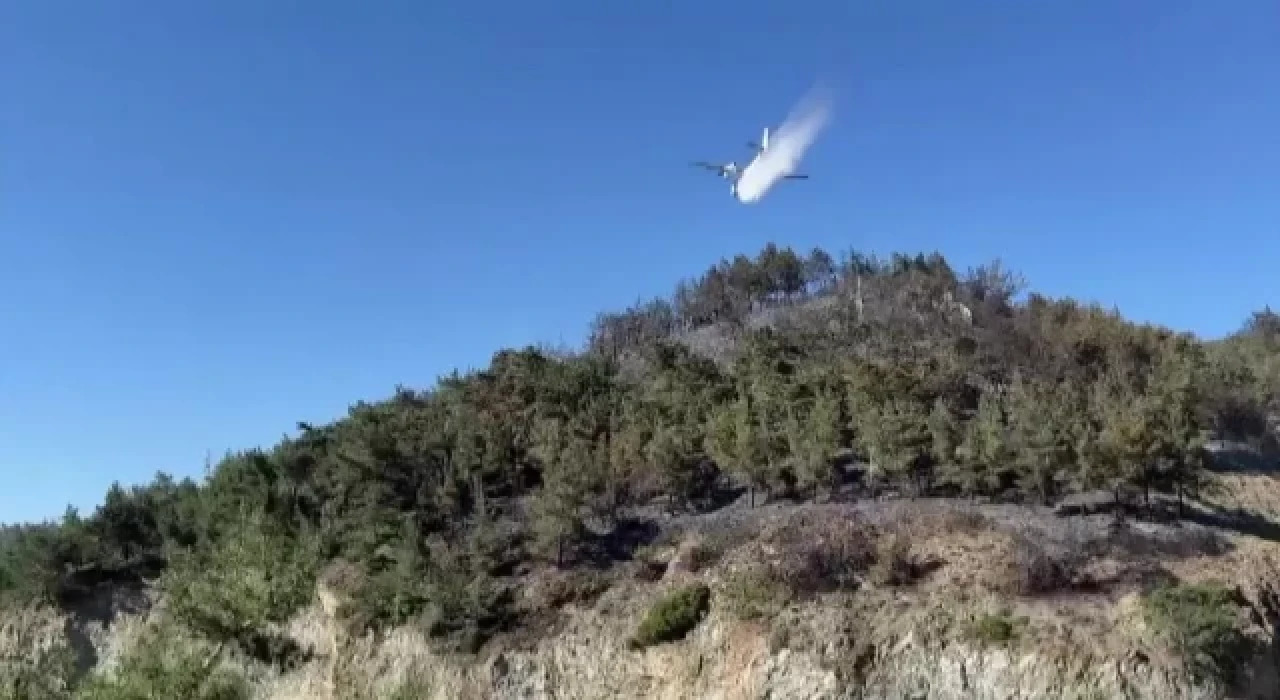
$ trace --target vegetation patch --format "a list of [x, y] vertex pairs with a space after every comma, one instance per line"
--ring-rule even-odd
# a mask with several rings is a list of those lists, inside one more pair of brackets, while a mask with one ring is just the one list
[[30, 698], [47, 698], [56, 699], [69, 697], [74, 671], [75, 656], [62, 635], [62, 619], [52, 608], [42, 605], [0, 605], [0, 700], [26, 700]]
[[581, 569], [568, 571], [552, 571], [543, 576], [535, 577], [530, 583], [526, 595], [530, 598], [529, 605], [534, 609], [555, 609], [570, 603], [580, 604], [592, 602], [610, 588], [611, 582], [608, 574], [592, 569]]
[[1084, 557], [1084, 552], [1070, 550], [1058, 552], [1051, 551], [1032, 531], [1015, 531], [1011, 536], [1011, 548], [1006, 579], [1003, 583], [1004, 592], [1016, 595], [1030, 596], [1046, 594], [1071, 589], [1079, 579], [1079, 570]]
[[189, 630], [216, 644], [230, 644], [257, 660], [286, 667], [293, 665], [305, 654], [294, 642], [270, 632], [271, 625], [283, 623], [314, 596], [318, 559], [314, 548], [272, 530], [263, 523], [251, 520], [223, 536], [214, 546], [177, 557], [160, 583], [167, 596], [168, 609], [175, 619]]
[[855, 588], [876, 558], [875, 543], [868, 527], [857, 519], [848, 516], [806, 515], [789, 520], [771, 534], [768, 540], [776, 554], [770, 563], [771, 575], [794, 593], [800, 596], [829, 591]]
[[1006, 646], [1016, 641], [1023, 634], [1030, 620], [1024, 616], [1014, 616], [1007, 610], [994, 613], [986, 613], [977, 617], [969, 626], [969, 634], [971, 638], [983, 644], [993, 646]]
[[1159, 587], [1143, 598], [1147, 623], [1160, 639], [1179, 655], [1194, 676], [1230, 685], [1237, 679], [1239, 671], [1252, 657], [1252, 641], [1241, 629], [1241, 604], [1237, 592], [1215, 584], [1172, 584]]
[[670, 593], [657, 602], [645, 615], [631, 641], [631, 647], [638, 649], [682, 639], [699, 624], [708, 611], [710, 604], [710, 588], [704, 584], [699, 583], [684, 586]]
[[869, 574], [872, 581], [879, 585], [902, 585], [914, 582], [921, 576], [923, 567], [913, 551], [909, 537], [903, 533], [890, 532], [880, 538], [877, 544], [874, 564], [871, 567]]
[[763, 567], [751, 567], [744, 570], [734, 572], [726, 576], [718, 595], [726, 610], [736, 618], [746, 621], [772, 619], [792, 599], [792, 592], [767, 569]]
[[739, 526], [728, 528], [713, 528], [709, 532], [699, 535], [688, 545], [687, 550], [677, 552], [677, 556], [683, 556], [686, 568], [692, 572], [703, 571], [715, 565], [727, 554], [747, 542], [754, 533], [752, 528]]
[[72, 700], [137, 700], [143, 698], [189, 698], [193, 700], [249, 700], [252, 696], [250, 684], [244, 676], [220, 664], [222, 645], [201, 644], [185, 638], [176, 629], [166, 626], [150, 629], [137, 646], [124, 655], [113, 670], [91, 676], [72, 696]]

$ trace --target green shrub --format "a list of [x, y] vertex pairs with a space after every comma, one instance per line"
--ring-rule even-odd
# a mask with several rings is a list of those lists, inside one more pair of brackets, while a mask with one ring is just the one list
[[704, 584], [699, 583], [683, 587], [673, 592], [656, 603], [645, 616], [631, 642], [634, 648], [643, 648], [657, 644], [681, 639], [698, 624], [709, 609], [710, 589]]
[[430, 696], [431, 686], [425, 679], [425, 674], [413, 674], [406, 678], [388, 694], [384, 700], [419, 700]]
[[152, 630], [138, 646], [121, 658], [117, 667], [110, 672], [91, 676], [75, 693], [74, 700], [146, 700], [165, 698], [192, 700], [249, 700], [251, 693], [250, 685], [244, 677], [218, 665], [222, 655], [222, 645], [195, 644], [167, 629]]
[[249, 655], [260, 649], [284, 649], [266, 641], [264, 635], [273, 623], [282, 623], [310, 600], [313, 594], [318, 560], [313, 542], [291, 537], [259, 519], [252, 518], [237, 524], [210, 546], [175, 556], [173, 563], [163, 576], [161, 584], [168, 596], [167, 605], [175, 619], [192, 632], [214, 643], [233, 642]]
[[1230, 685], [1235, 679], [1243, 663], [1250, 655], [1251, 642], [1238, 625], [1239, 603], [1235, 594], [1225, 587], [1211, 584], [1173, 584], [1157, 588], [1144, 598], [1144, 608], [1148, 625], [1160, 638], [1182, 657], [1189, 671], [1199, 680], [1211, 680]]
[[970, 636], [986, 645], [1004, 645], [1013, 641], [1017, 638], [1028, 623], [1028, 617], [1013, 617], [1007, 610], [992, 614], [983, 614], [974, 621], [970, 629]]

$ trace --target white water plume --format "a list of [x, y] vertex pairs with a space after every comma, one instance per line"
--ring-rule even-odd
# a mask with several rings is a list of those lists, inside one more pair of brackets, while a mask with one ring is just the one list
[[743, 203], [751, 203], [760, 200], [773, 185], [786, 176], [794, 173], [805, 153], [830, 121], [832, 109], [829, 93], [822, 89], [814, 89], [794, 107], [787, 119], [771, 134], [768, 148], [743, 171], [737, 183], [737, 196]]

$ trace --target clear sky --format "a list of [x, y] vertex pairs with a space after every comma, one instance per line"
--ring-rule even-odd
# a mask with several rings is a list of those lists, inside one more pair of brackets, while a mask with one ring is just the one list
[[[1128, 315], [1214, 336], [1233, 330], [1251, 310], [1280, 300], [1280, 5], [1271, 0], [826, 2], [552, 3], [308, 2], [229, 0], [198, 3], [11, 0], [0, 13], [0, 522], [58, 515], [67, 503], [92, 508], [111, 481], [142, 482], [158, 471], [198, 475], [208, 454], [272, 443], [301, 420], [329, 421], [356, 400], [384, 398], [398, 382], [424, 387], [450, 368], [482, 365], [500, 347], [541, 341], [578, 343], [594, 313], [662, 292], [724, 255], [756, 251], [764, 242], [877, 252], [941, 250], [960, 269], [1000, 256], [1042, 292], [1114, 303]], [[725, 183], [687, 163], [744, 157], [744, 142], [781, 117], [818, 77], [837, 91], [835, 119], [804, 161], [811, 181], [784, 183], [753, 207], [734, 202]]]

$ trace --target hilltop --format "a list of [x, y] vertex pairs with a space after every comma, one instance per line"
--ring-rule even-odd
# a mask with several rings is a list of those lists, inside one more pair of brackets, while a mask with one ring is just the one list
[[[1115, 311], [1026, 292], [1023, 280], [996, 262], [960, 274], [940, 254], [876, 258], [772, 246], [719, 262], [666, 297], [597, 317], [585, 347], [568, 353], [529, 348], [498, 350], [487, 368], [351, 407], [346, 417], [327, 425], [307, 425], [272, 448], [229, 454], [201, 483], [160, 475], [147, 486], [113, 486], [96, 512], [0, 531], [0, 604], [7, 610], [0, 650], [0, 697], [311, 697], [646, 697], [909, 697], [923, 687], [938, 697], [1112, 697], [1218, 697], [1228, 690], [1274, 698], [1275, 571], [1280, 558], [1280, 485], [1273, 483], [1280, 404], [1280, 317], [1265, 308], [1218, 342], [1125, 318]], [[1050, 671], [1031, 671], [1024, 659], [1048, 660]]]

